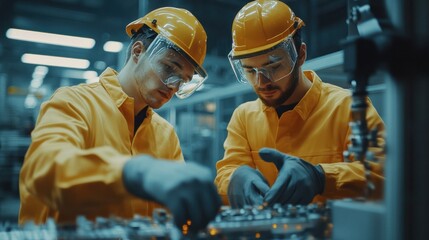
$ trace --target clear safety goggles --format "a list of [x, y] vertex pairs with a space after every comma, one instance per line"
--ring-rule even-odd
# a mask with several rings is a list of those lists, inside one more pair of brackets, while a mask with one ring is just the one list
[[[296, 63], [298, 55], [292, 38], [290, 37], [282, 42], [270, 49], [260, 52], [237, 57], [232, 57], [232, 50], [228, 56], [230, 62], [233, 70], [239, 82], [246, 83], [258, 86], [260, 85], [260, 75], [273, 82], [278, 81], [290, 75], [292, 72]], [[258, 57], [258, 59], [263, 55], [267, 56], [265, 65], [261, 67], [254, 67], [251, 65]]]
[[159, 34], [149, 46], [145, 54], [148, 56], [148, 62], [159, 79], [169, 88], [177, 88], [176, 96], [181, 99], [187, 98], [191, 95], [201, 86], [208, 76], [205, 70], [194, 61], [182, 50], [169, 40], [160, 34]]

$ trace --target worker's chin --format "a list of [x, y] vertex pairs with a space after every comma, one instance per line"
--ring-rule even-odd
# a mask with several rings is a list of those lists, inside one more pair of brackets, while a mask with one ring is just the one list
[[166, 102], [161, 102], [157, 101], [159, 102], [154, 102], [148, 105], [150, 106], [150, 107], [154, 109], [158, 109], [162, 107], [165, 103]]
[[278, 98], [268, 98], [261, 96], [259, 96], [260, 100], [267, 106], [272, 107], [277, 107], [279, 105], [278, 102]]
[[153, 100], [148, 103], [148, 104], [151, 108], [155, 109], [159, 109], [161, 107], [166, 103], [167, 103], [169, 99], [161, 98], [163, 99], [151, 99]]

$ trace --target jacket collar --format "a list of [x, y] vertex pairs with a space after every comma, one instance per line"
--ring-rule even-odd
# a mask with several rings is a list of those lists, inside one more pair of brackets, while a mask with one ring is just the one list
[[118, 72], [111, 68], [108, 68], [100, 75], [99, 80], [101, 84], [106, 90], [118, 108], [129, 98], [131, 99], [122, 89], [122, 88], [117, 77], [118, 73]]
[[[118, 77], [117, 78], [118, 73], [117, 71], [109, 67], [100, 75], [99, 80], [101, 84], [106, 90], [119, 109], [124, 103], [129, 102], [127, 105], [129, 104], [133, 106], [134, 108], [134, 100], [133, 98], [128, 96], [123, 90], [120, 84]], [[152, 108], [148, 107], [146, 116], [150, 116], [154, 113], [153, 112]]]

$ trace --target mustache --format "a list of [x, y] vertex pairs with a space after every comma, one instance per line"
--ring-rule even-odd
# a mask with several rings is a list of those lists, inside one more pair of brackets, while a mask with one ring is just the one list
[[260, 91], [267, 91], [277, 90], [281, 89], [277, 86], [273, 85], [268, 85], [264, 88], [258, 87], [257, 90]]

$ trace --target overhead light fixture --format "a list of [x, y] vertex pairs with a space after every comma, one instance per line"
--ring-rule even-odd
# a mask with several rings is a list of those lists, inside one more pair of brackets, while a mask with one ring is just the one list
[[81, 69], [85, 69], [89, 67], [90, 66], [90, 62], [88, 60], [84, 59], [71, 58], [54, 56], [43, 55], [26, 53], [22, 55], [21, 60], [23, 63], [34, 64], [51, 66], [64, 67]]
[[33, 95], [35, 94], [31, 94], [27, 95], [24, 102], [25, 108], [32, 109], [36, 107], [37, 105], [37, 98]]
[[83, 73], [83, 77], [86, 79], [86, 83], [91, 83], [98, 82], [99, 80], [99, 79], [98, 75], [96, 71], [86, 71]]
[[30, 88], [36, 89], [40, 88], [43, 83], [45, 77], [49, 70], [48, 67], [44, 66], [36, 66], [36, 67], [32, 75], [32, 79], [30, 83]]
[[96, 71], [86, 70], [88, 71], [83, 70], [71, 69], [64, 69], [66, 70], [62, 71], [62, 75], [63, 79], [85, 79], [86, 83], [98, 82], [99, 80], [98, 74]]
[[93, 48], [95, 44], [95, 40], [91, 38], [80, 37], [50, 33], [35, 31], [11, 28], [7, 30], [6, 35], [9, 39], [13, 39], [18, 40], [34, 42], [49, 44], [64, 46], [79, 48], [89, 49]]
[[109, 41], [105, 43], [103, 47], [104, 51], [109, 52], [119, 52], [121, 51], [123, 47], [123, 43], [116, 41]]

